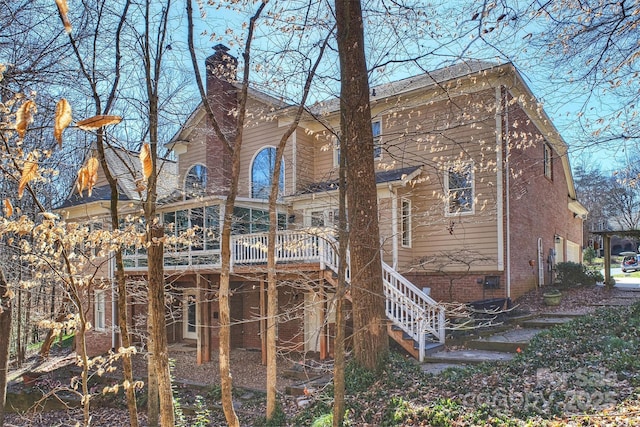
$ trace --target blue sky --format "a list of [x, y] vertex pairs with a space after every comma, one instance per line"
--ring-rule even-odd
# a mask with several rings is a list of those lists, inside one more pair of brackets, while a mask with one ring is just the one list
[[[598, 145], [586, 144], [585, 140], [592, 139], [594, 130], [608, 123], [597, 124], [598, 119], [620, 111], [619, 99], [611, 93], [591, 92], [583, 81], [570, 81], [581, 62], [557, 64], [557, 57], [552, 57], [543, 44], [531, 42], [537, 39], [535, 34], [543, 31], [542, 22], [517, 13], [517, 1], [503, 9], [496, 8], [488, 13], [483, 27], [474, 16], [474, 11], [479, 11], [480, 3], [465, 1], [450, 2], [442, 0], [442, 3], [415, 3], [413, 8], [401, 10], [384, 10], [385, 3], [376, 1], [364, 3], [368, 19], [365, 26], [368, 48], [368, 63], [374, 70], [371, 74], [371, 84], [384, 83], [448, 65], [454, 62], [470, 58], [500, 61], [509, 60], [515, 64], [570, 147], [570, 159], [573, 166], [582, 163], [609, 171], [617, 169], [635, 149], [618, 141]], [[313, 60], [314, 48], [326, 32], [322, 25], [331, 25], [331, 16], [320, 18], [324, 5], [316, 4], [308, 9], [300, 9], [299, 18], [287, 21], [284, 14], [278, 15], [277, 8], [290, 9], [307, 4], [292, 2], [268, 4], [269, 19], [275, 26], [259, 25], [255, 45], [256, 53], [279, 49], [292, 42], [301, 52], [287, 63], [283, 56], [272, 56], [258, 67], [252, 68], [253, 76], [261, 78], [267, 88], [278, 90], [282, 82], [275, 77], [286, 67], [296, 68], [296, 61], [303, 62], [306, 54], [309, 60]], [[247, 9], [208, 8], [205, 19], [196, 16], [197, 28], [196, 42], [202, 59], [212, 53], [211, 47], [219, 43], [230, 45], [232, 55], [240, 53], [246, 32], [244, 26], [257, 6], [251, 3]], [[315, 92], [320, 100], [336, 94], [336, 80], [331, 78], [318, 85]], [[326, 61], [320, 73], [326, 76], [335, 76], [338, 71], [336, 57], [334, 52]], [[304, 32], [276, 33], [277, 28], [298, 25], [302, 28], [309, 23]], [[295, 76], [291, 74], [286, 91], [295, 92], [295, 81]], [[186, 37], [186, 29], [183, 34], [177, 34], [175, 39]], [[414, 61], [393, 63], [409, 58]], [[590, 123], [596, 127], [585, 128]]]

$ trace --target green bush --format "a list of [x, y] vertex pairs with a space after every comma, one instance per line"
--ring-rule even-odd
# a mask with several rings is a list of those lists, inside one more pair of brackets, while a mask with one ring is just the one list
[[597, 256], [595, 249], [591, 247], [588, 247], [584, 249], [583, 254], [583, 258], [586, 263], [591, 264], [592, 264], [594, 260]]
[[593, 273], [589, 272], [584, 265], [572, 262], [561, 262], [556, 265], [556, 274], [557, 272], [556, 280], [558, 283], [558, 287], [566, 289], [581, 286], [595, 285], [596, 281], [596, 273], [600, 276], [599, 272]]

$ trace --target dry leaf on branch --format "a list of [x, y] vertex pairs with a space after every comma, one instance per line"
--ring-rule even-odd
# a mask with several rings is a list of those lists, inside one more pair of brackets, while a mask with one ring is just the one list
[[49, 212], [43, 212], [42, 215], [45, 219], [50, 220], [55, 220], [59, 219], [59, 216], [56, 214]]
[[88, 173], [87, 177], [88, 181], [87, 182], [88, 196], [90, 197], [92, 194], [92, 190], [97, 182], [98, 174], [98, 162], [97, 158], [93, 157], [89, 159], [86, 167]]
[[54, 137], [58, 142], [60, 147], [62, 145], [62, 135], [64, 130], [68, 127], [72, 120], [72, 112], [71, 107], [67, 100], [63, 98], [57, 103], [56, 108], [54, 127]]
[[13, 207], [10, 200], [7, 198], [5, 198], [4, 201], [4, 205], [5, 215], [7, 218], [12, 216], [13, 214]]
[[58, 8], [61, 19], [62, 19], [65, 30], [68, 34], [72, 32], [72, 27], [68, 17], [68, 13], [69, 9], [66, 0], [56, 0], [56, 4]]
[[142, 167], [144, 179], [147, 180], [151, 176], [153, 167], [150, 148], [149, 144], [146, 143], [142, 145], [140, 155], [140, 159]]
[[28, 183], [34, 179], [37, 175], [38, 168], [38, 164], [34, 155], [30, 153], [28, 160], [25, 161], [20, 180], [18, 190], [18, 198], [21, 199], [25, 188]]
[[117, 124], [122, 121], [122, 117], [113, 115], [98, 115], [82, 120], [76, 123], [77, 127], [81, 129], [86, 131], [95, 130], [108, 125]]
[[33, 121], [33, 116], [37, 111], [36, 104], [32, 100], [28, 100], [22, 104], [16, 113], [16, 121], [15, 128], [20, 138], [24, 138], [24, 136], [28, 127]]
[[87, 164], [78, 171], [78, 177], [76, 185], [79, 193], [82, 198], [85, 187], [88, 191], [89, 198], [92, 194], [92, 190], [97, 182], [98, 162], [97, 158], [92, 157], [88, 160]]
[[80, 197], [83, 197], [83, 192], [87, 185], [88, 181], [88, 171], [86, 167], [81, 167], [78, 172], [78, 176], [76, 184], [78, 192], [80, 195]]

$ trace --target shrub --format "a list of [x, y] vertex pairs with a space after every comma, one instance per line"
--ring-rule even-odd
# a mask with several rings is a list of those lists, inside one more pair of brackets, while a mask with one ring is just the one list
[[595, 285], [596, 280], [593, 274], [589, 273], [584, 265], [572, 262], [561, 262], [556, 265], [557, 278], [558, 286], [565, 288], [570, 288], [585, 285]]
[[584, 249], [583, 254], [583, 258], [586, 263], [591, 264], [592, 264], [594, 260], [597, 256], [595, 249], [591, 247], [588, 247]]

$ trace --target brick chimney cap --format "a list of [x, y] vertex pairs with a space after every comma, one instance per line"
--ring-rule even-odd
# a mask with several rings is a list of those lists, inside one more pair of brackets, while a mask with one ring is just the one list
[[216, 51], [228, 52], [230, 49], [226, 46], [222, 44], [218, 44], [213, 47], [213, 49]]

